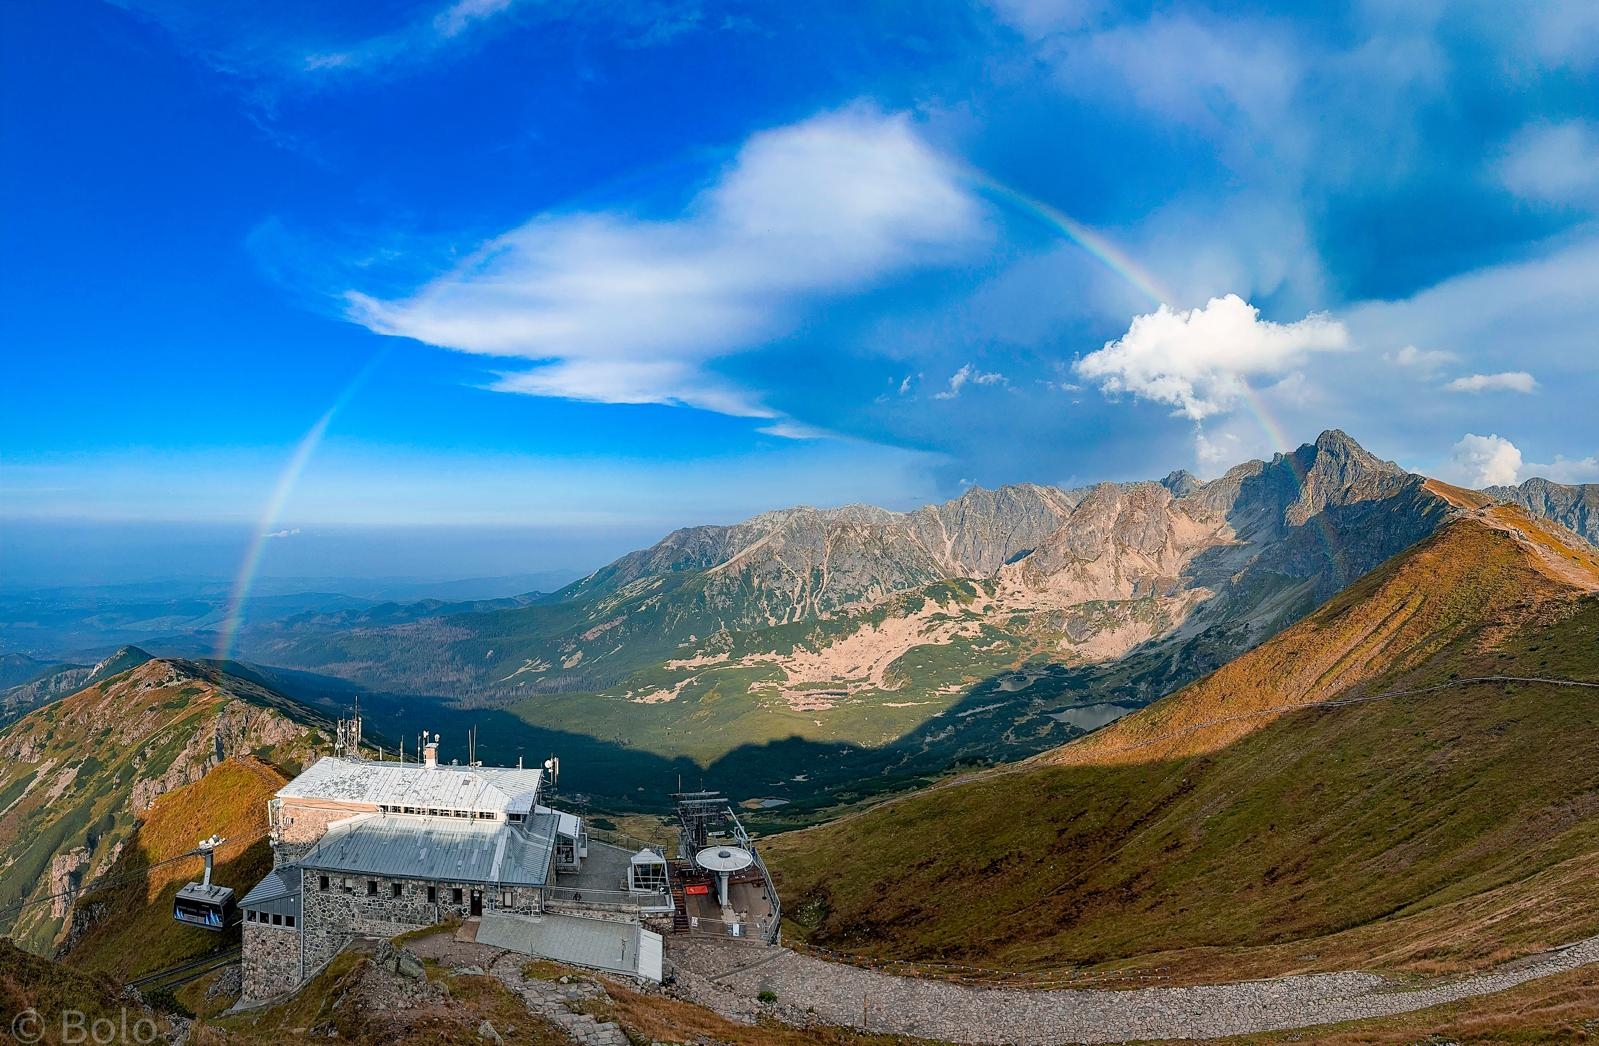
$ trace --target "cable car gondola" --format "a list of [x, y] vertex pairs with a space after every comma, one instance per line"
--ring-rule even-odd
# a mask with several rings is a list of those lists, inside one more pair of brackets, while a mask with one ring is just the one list
[[202, 883], [191, 882], [180, 888], [174, 903], [174, 921], [219, 933], [238, 922], [238, 912], [234, 889], [211, 884], [214, 850], [225, 841], [214, 835], [209, 839], [202, 841], [193, 853], [204, 857], [205, 869]]

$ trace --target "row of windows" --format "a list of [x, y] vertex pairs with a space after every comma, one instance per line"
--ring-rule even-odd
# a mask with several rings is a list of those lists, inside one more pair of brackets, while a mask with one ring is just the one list
[[[496, 811], [477, 811], [390, 805], [382, 804], [379, 809], [384, 813], [397, 813], [444, 817], [498, 821], [500, 817]], [[513, 815], [512, 820], [520, 820], [519, 815]]]
[[[366, 882], [366, 896], [375, 897], [379, 892], [379, 882], [369, 878]], [[462, 888], [452, 888], [450, 891], [452, 904], [463, 904], [464, 894]], [[402, 897], [402, 883], [393, 881], [390, 885], [390, 897], [397, 899]], [[427, 902], [436, 903], [438, 899], [438, 887], [430, 884], [427, 888]], [[331, 886], [330, 876], [321, 874], [318, 885], [321, 892], [328, 892]]]
[[276, 913], [271, 913], [269, 920], [268, 913], [246, 909], [245, 914], [246, 921], [255, 923], [270, 924], [276, 926], [285, 926], [291, 928], [295, 927], [296, 923], [295, 916]]

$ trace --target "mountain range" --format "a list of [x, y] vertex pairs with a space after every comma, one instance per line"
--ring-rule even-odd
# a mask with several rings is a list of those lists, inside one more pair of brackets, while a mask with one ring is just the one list
[[[1331, 431], [1290, 453], [1241, 464], [1208, 483], [1179, 470], [1161, 480], [1064, 489], [1034, 485], [969, 490], [954, 500], [901, 513], [868, 506], [779, 509], [736, 524], [681, 529], [553, 593], [472, 602], [322, 603], [251, 617], [235, 647], [271, 685], [315, 705], [362, 700], [372, 733], [392, 746], [423, 728], [457, 731], [480, 725], [480, 750], [493, 760], [567, 752], [573, 786], [617, 801], [680, 777], [750, 788], [797, 813], [850, 792], [898, 787], [959, 765], [1020, 758], [1091, 731], [1214, 670], [1298, 621], [1344, 587], [1463, 511], [1417, 476], [1370, 454], [1343, 432]], [[1594, 489], [1533, 482], [1487, 493], [1583, 532], [1592, 532]], [[76, 667], [57, 671], [0, 695], [0, 717], [67, 693]], [[146, 645], [164, 655], [207, 656], [217, 637], [203, 629], [155, 637]]]
[[[245, 631], [239, 649], [252, 661], [337, 676], [378, 693], [436, 696], [462, 706], [505, 710], [534, 727], [603, 739], [668, 760], [689, 758], [703, 768], [790, 740], [826, 747], [836, 778], [933, 773], [953, 762], [1014, 758], [1060, 743], [1217, 667], [1304, 616], [1345, 585], [1435, 529], [1453, 509], [1415, 477], [1334, 430], [1289, 454], [1243, 464], [1207, 483], [1179, 471], [1164, 480], [1063, 489], [1031, 485], [969, 491], [951, 502], [902, 513], [866, 506], [774, 511], [735, 525], [684, 528], [551, 595], [493, 607], [385, 607], [292, 617]], [[802, 760], [798, 750], [765, 779], [778, 799]]]
[[1309, 617], [1201, 680], [1074, 743], [767, 843], [787, 909], [812, 943], [871, 957], [1025, 970], [1089, 968], [1169, 981], [1222, 980], [1357, 967], [1416, 975], [1466, 969], [1555, 947], [1599, 931], [1599, 771], [1588, 756], [1599, 740], [1599, 556], [1565, 531], [1479, 494], [1427, 484], [1460, 512], [1428, 537], [1350, 586]]

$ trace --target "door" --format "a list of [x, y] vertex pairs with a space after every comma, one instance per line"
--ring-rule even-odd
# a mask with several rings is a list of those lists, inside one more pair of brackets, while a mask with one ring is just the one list
[[470, 914], [474, 917], [482, 916], [482, 893], [478, 890], [472, 890], [470, 897]]

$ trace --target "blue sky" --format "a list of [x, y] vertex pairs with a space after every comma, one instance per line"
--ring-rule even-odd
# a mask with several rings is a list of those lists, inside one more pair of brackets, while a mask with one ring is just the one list
[[[677, 524], [733, 519], [782, 504], [866, 501], [902, 508], [980, 484], [1144, 478], [1185, 466], [1207, 475], [1341, 426], [1384, 457], [1461, 482], [1599, 481], [1599, 9], [1588, 3], [1347, 5], [1107, 5], [1069, 0], [918, 4], [536, 3], [518, 0], [352, 5], [53, 1], [5, 7], [0, 324], [7, 364], [0, 400], [0, 535], [136, 531], [152, 572], [179, 564], [198, 529], [275, 532], [268, 571], [326, 561], [308, 546], [336, 532], [526, 533], [504, 572], [584, 565]], [[437, 552], [436, 573], [486, 573], [483, 554]], [[397, 572], [395, 555], [350, 556], [350, 571]]]

